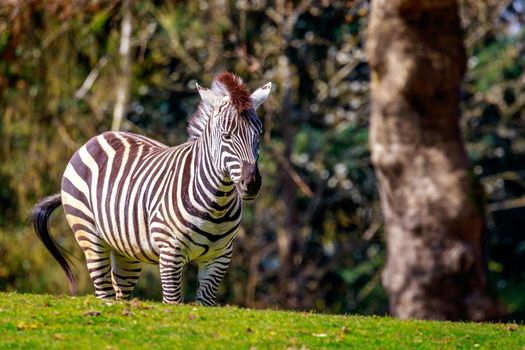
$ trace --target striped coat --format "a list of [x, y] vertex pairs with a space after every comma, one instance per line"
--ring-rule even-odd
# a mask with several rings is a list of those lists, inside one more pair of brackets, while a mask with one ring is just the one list
[[128, 297], [139, 278], [142, 263], [159, 264], [164, 301], [168, 303], [182, 303], [181, 278], [184, 265], [190, 261], [195, 261], [199, 267], [197, 301], [207, 305], [213, 304], [218, 286], [227, 269], [231, 257], [234, 239], [242, 217], [243, 201], [254, 199], [260, 190], [261, 180], [257, 166], [259, 136], [262, 125], [255, 112], [256, 108], [267, 99], [270, 89], [269, 84], [249, 94], [239, 78], [229, 73], [221, 73], [214, 81], [210, 90], [198, 87], [202, 100], [197, 112], [190, 120], [188, 130], [190, 137], [186, 143], [171, 148], [143, 136], [125, 132], [107, 132], [91, 139], [73, 155], [64, 173], [61, 194], [44, 198], [35, 208], [33, 214], [36, 231], [56, 259], [61, 264], [73, 285], [74, 281], [69, 266], [47, 230], [47, 219], [51, 211], [62, 203], [66, 217], [84, 254], [97, 298]]

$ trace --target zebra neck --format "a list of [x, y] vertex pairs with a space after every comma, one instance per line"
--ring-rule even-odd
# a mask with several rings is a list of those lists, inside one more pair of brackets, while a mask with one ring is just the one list
[[193, 184], [192, 189], [194, 200], [201, 206], [219, 215], [223, 212], [230, 212], [235, 207], [240, 206], [240, 200], [232, 180], [215, 166], [209, 146], [206, 142], [205, 138], [201, 138], [200, 142], [195, 142], [194, 155], [192, 162]]

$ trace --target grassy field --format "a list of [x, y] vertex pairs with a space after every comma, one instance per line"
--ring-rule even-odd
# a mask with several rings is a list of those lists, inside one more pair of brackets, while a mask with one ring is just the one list
[[361, 349], [525, 349], [525, 326], [513, 324], [486, 324], [410, 321], [403, 321], [381, 317], [340, 316], [316, 314], [307, 312], [290, 312], [267, 310], [254, 310], [231, 307], [219, 307], [211, 308], [189, 305], [174, 306], [135, 300], [127, 302], [104, 302], [91, 297], [77, 297], [4, 293], [0, 293], [0, 349], [40, 349], [44, 348], [63, 349], [293, 349], [322, 349], [326, 348]]

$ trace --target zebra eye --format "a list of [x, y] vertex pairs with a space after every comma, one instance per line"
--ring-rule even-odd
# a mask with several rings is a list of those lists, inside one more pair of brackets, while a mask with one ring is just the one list
[[231, 134], [228, 133], [224, 133], [223, 135], [223, 139], [228, 140], [232, 139], [231, 138]]

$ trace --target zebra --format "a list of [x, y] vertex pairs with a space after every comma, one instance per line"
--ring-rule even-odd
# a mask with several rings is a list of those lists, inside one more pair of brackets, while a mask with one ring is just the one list
[[262, 181], [257, 164], [262, 124], [255, 111], [269, 96], [272, 83], [268, 83], [250, 94], [240, 77], [225, 71], [215, 77], [209, 90], [196, 84], [201, 100], [187, 127], [188, 139], [185, 143], [172, 147], [140, 135], [127, 132], [106, 132], [92, 138], [75, 152], [68, 164], [62, 177], [61, 192], [41, 199], [33, 208], [32, 221], [37, 235], [64, 271], [69, 281], [71, 294], [75, 293], [76, 281], [63, 248], [54, 240], [49, 231], [48, 220], [52, 211], [62, 204], [66, 218], [85, 257], [89, 274], [93, 283], [96, 297], [124, 299], [129, 297], [139, 277], [143, 263], [159, 264], [163, 303], [182, 303], [181, 280], [183, 267], [192, 260], [198, 265], [198, 284], [196, 302], [203, 305], [214, 305], [218, 287], [229, 266], [234, 242], [241, 220], [244, 202], [255, 200], [259, 193]]

